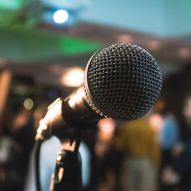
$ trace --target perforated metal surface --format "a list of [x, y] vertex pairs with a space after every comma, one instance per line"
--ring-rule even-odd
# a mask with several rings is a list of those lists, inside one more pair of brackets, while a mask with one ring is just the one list
[[162, 76], [158, 65], [155, 61], [153, 57], [145, 50], [135, 45], [127, 44], [115, 44], [103, 49], [95, 54], [90, 60], [86, 69], [87, 71], [86, 75], [85, 88], [87, 99], [89, 104], [98, 114], [112, 118], [122, 120], [131, 120], [140, 117], [146, 113], [152, 106], [156, 100], [159, 96], [162, 85]]

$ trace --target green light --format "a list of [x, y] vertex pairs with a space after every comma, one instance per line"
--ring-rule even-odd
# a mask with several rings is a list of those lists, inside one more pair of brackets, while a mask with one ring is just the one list
[[41, 60], [51, 58], [66, 56], [73, 56], [82, 54], [93, 53], [103, 47], [103, 44], [101, 43], [85, 39], [75, 37], [71, 37], [62, 35], [55, 35], [55, 34], [40, 30], [36, 31], [32, 30], [27, 30], [24, 26], [19, 28], [12, 28], [8, 27], [0, 28], [0, 56], [5, 57], [14, 61], [33, 61], [41, 59]]
[[23, 6], [24, 2], [24, 0], [0, 0], [0, 9], [14, 10], [18, 10]]
[[85, 53], [90, 53], [95, 51], [99, 49], [103, 46], [101, 43], [90, 41], [82, 39], [69, 37], [61, 37], [59, 42], [60, 44], [61, 50], [62, 50], [64, 55], [77, 55]]

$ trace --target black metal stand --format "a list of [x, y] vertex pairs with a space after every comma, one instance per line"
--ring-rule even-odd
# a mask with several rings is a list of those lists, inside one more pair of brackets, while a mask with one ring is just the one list
[[[52, 135], [54, 135], [60, 140], [62, 144], [62, 148], [57, 157], [56, 165], [54, 173], [52, 177], [51, 183], [50, 187], [51, 191], [82, 191], [81, 162], [80, 155], [78, 151], [81, 140], [81, 131], [91, 125], [95, 124], [100, 117], [96, 114], [92, 110], [85, 107], [82, 97], [81, 96], [79, 101], [73, 106], [74, 108], [71, 107], [68, 102], [68, 99], [64, 100], [59, 98], [48, 107], [48, 111], [44, 118], [40, 122], [39, 127], [37, 131], [36, 140], [41, 142], [48, 138]], [[41, 191], [40, 183], [39, 160], [39, 154], [41, 148], [37, 147], [36, 157], [36, 187], [37, 191]], [[77, 103], [84, 105], [81, 109], [85, 111], [77, 110], [78, 106]], [[87, 115], [81, 115], [81, 113], [87, 113]], [[54, 115], [54, 117], [51, 116]]]
[[73, 141], [71, 144], [71, 140], [63, 144], [63, 149], [59, 152], [57, 156], [56, 165], [54, 173], [52, 177], [50, 188], [51, 191], [80, 191], [82, 190], [82, 186], [81, 167], [81, 157], [78, 149], [80, 141]]

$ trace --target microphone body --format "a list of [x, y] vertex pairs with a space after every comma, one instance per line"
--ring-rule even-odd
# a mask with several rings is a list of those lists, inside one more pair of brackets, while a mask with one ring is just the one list
[[[142, 116], [150, 109], [159, 96], [162, 86], [162, 76], [158, 65], [153, 57], [145, 50], [135, 45], [127, 44], [114, 44], [95, 53], [90, 59], [86, 67], [83, 85], [72, 94], [65, 99], [59, 99], [49, 106], [46, 116], [41, 120], [39, 128], [37, 132], [37, 139], [43, 139], [50, 136], [52, 133], [59, 137], [63, 137], [63, 134], [67, 136], [67, 132], [81, 130], [96, 123], [100, 119], [104, 117], [112, 118], [118, 120], [132, 120]], [[71, 128], [64, 128], [66, 127], [73, 127]]]

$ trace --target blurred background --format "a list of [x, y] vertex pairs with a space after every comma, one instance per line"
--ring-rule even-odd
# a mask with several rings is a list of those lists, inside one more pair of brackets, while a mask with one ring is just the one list
[[[191, 80], [191, 0], [103, 0], [0, 0], [0, 143], [0, 191], [19, 191], [23, 190], [34, 191], [34, 180], [30, 179], [31, 173], [32, 150], [34, 145], [35, 132], [39, 121], [46, 112], [47, 106], [58, 97], [65, 97], [83, 82], [83, 72], [88, 60], [94, 52], [108, 45], [115, 43], [130, 43], [139, 45], [151, 53], [159, 64], [163, 74], [164, 82], [160, 99], [145, 117], [131, 122], [122, 122], [106, 119], [99, 121], [96, 127], [92, 127], [84, 132], [82, 150], [83, 172], [83, 190], [101, 191], [191, 191]], [[53, 138], [51, 142], [45, 144], [43, 148], [42, 160], [46, 163], [43, 168], [49, 169], [49, 173], [44, 173], [43, 186], [45, 191], [49, 190], [49, 183], [59, 145]]]

